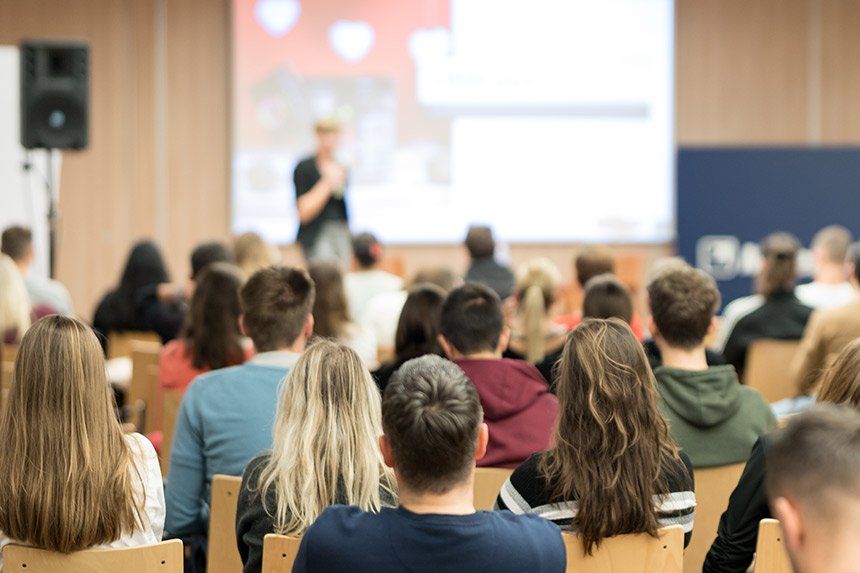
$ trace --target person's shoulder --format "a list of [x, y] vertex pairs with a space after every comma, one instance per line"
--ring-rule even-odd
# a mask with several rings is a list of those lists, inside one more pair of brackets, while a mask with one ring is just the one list
[[506, 547], [510, 552], [520, 555], [532, 548], [540, 547], [545, 548], [555, 547], [564, 550], [560, 527], [551, 521], [537, 515], [529, 513], [523, 514], [516, 514], [509, 511], [494, 511], [490, 512], [482, 512], [486, 521], [493, 525], [495, 540], [498, 546]]
[[354, 539], [360, 534], [368, 534], [373, 528], [375, 524], [383, 519], [388, 510], [384, 510], [375, 514], [365, 511], [358, 507], [335, 504], [326, 508], [306, 531], [304, 535], [308, 543], [324, 544], [328, 542], [335, 542], [339, 543], [344, 539]]
[[315, 166], [316, 159], [313, 155], [302, 158], [298, 161], [294, 170], [298, 172], [301, 171], [307, 171], [310, 167]]

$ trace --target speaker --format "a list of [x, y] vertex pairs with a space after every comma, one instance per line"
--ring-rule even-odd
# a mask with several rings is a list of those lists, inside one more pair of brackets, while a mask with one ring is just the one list
[[20, 61], [21, 143], [24, 148], [83, 149], [88, 145], [89, 87], [89, 46], [83, 41], [39, 41], [25, 40], [20, 45]]

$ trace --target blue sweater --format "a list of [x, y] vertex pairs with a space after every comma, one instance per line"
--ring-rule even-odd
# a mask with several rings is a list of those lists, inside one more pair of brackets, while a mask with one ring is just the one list
[[165, 528], [172, 536], [206, 533], [208, 524], [211, 477], [216, 474], [241, 476], [245, 465], [260, 452], [272, 447], [272, 430], [281, 382], [298, 359], [298, 354], [282, 352], [259, 354], [246, 364], [214, 371], [199, 376], [188, 388], [183, 398], [177, 418], [170, 457], [169, 476], [165, 492], [167, 510]]

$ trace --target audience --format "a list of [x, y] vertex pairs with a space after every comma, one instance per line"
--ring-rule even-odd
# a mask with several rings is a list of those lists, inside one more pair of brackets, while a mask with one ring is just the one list
[[161, 474], [156, 454], [151, 444], [140, 434], [123, 434], [114, 412], [113, 398], [106, 379], [102, 349], [91, 328], [74, 319], [56, 315], [37, 321], [24, 336], [14, 366], [14, 375], [0, 429], [0, 449], [3, 453], [3, 462], [0, 466], [0, 549], [8, 543], [24, 544], [64, 553], [95, 547], [125, 547], [161, 542], [164, 522], [164, 499]]
[[376, 338], [370, 330], [350, 320], [347, 299], [344, 289], [343, 275], [338, 264], [330, 262], [317, 262], [310, 265], [309, 273], [316, 286], [316, 296], [313, 308], [314, 330], [316, 335], [339, 341], [353, 349], [360, 357], [367, 367], [374, 368], [378, 367]]
[[748, 348], [755, 340], [766, 339], [796, 340], [801, 338], [812, 309], [800, 302], [793, 292], [797, 273], [797, 254], [801, 246], [795, 237], [787, 233], [775, 233], [768, 236], [761, 244], [762, 265], [756, 280], [756, 294], [733, 301], [725, 308], [716, 345], [720, 347], [727, 363], [733, 365], [740, 377], [744, 370]]
[[[742, 573], [747, 570], [756, 550], [759, 520], [772, 517], [765, 487], [765, 460], [773, 442], [774, 436], [770, 434], [761, 437], [754, 445], [740, 480], [731, 496], [727, 509], [721, 518], [717, 536], [707, 556], [703, 569], [704, 573]], [[844, 405], [860, 411], [860, 338], [846, 346], [836, 359], [824, 378], [818, 399], [818, 403]]]
[[468, 283], [450, 292], [443, 304], [440, 319], [440, 342], [447, 356], [462, 368], [477, 389], [490, 434], [486, 454], [477, 464], [484, 466], [514, 468], [532, 454], [549, 448], [558, 409], [557, 399], [550, 393], [546, 381], [535, 367], [527, 362], [502, 357], [502, 351], [506, 346], [511, 332], [504, 324], [502, 305], [498, 295], [488, 287], [477, 283]]
[[395, 337], [394, 357], [372, 373], [381, 391], [385, 389], [391, 377], [406, 361], [428, 354], [443, 354], [439, 341], [441, 308], [447, 293], [439, 287], [429, 283], [414, 285], [410, 290], [400, 316]]
[[200, 273], [197, 286], [192, 296], [184, 327], [178, 338], [167, 343], [162, 350], [159, 363], [159, 386], [163, 389], [179, 390], [184, 391], [196, 377], [208, 371], [241, 364], [253, 356], [253, 347], [243, 335], [239, 326], [240, 306], [239, 293], [243, 280], [238, 269], [226, 263], [213, 263]]
[[660, 526], [679, 524], [684, 526], [686, 542], [690, 539], [696, 502], [693, 490], [692, 466], [688, 457], [678, 450], [659, 411], [656, 384], [642, 347], [626, 324], [617, 319], [586, 319], [571, 333], [560, 364], [557, 389], [560, 411], [553, 448], [533, 455], [516, 469], [501, 490], [495, 506], [518, 513], [535, 513], [581, 535], [588, 552], [605, 538], [621, 534], [646, 532], [655, 537]]
[[30, 326], [32, 309], [23, 278], [13, 260], [5, 254], [0, 254], [0, 343], [11, 344], [17, 344]]
[[820, 376], [831, 361], [848, 343], [860, 336], [860, 281], [860, 244], [851, 247], [851, 262], [849, 266], [853, 268], [854, 298], [845, 305], [813, 312], [805, 330], [798, 350], [791, 364], [791, 370], [799, 395], [810, 395], [816, 391]]
[[712, 467], [741, 462], [746, 459], [752, 446], [760, 436], [776, 426], [776, 420], [770, 406], [758, 392], [739, 383], [735, 370], [731, 365], [709, 366], [706, 359], [705, 339], [716, 327], [715, 313], [720, 303], [720, 294], [713, 279], [701, 270], [685, 267], [672, 267], [657, 275], [647, 287], [652, 317], [650, 328], [664, 364], [654, 371], [658, 384], [661, 410], [668, 420], [671, 434], [690, 458], [694, 467]]
[[13, 226], [4, 230], [0, 242], [0, 252], [8, 256], [14, 261], [25, 280], [27, 290], [31, 304], [35, 307], [42, 306], [51, 308], [54, 312], [70, 316], [74, 312], [71, 297], [66, 287], [58, 281], [39, 275], [32, 271], [35, 254], [31, 230], [18, 226]]
[[854, 297], [854, 290], [848, 280], [850, 274], [846, 269], [845, 261], [849, 247], [853, 239], [849, 230], [839, 225], [832, 225], [822, 229], [814, 236], [811, 246], [814, 267], [812, 282], [798, 286], [795, 292], [798, 298], [803, 304], [816, 309], [826, 309], [838, 307], [849, 303]]
[[355, 270], [346, 274], [344, 281], [350, 317], [354, 322], [361, 317], [368, 302], [376, 296], [385, 293], [399, 292], [404, 288], [403, 279], [379, 268], [384, 252], [383, 247], [378, 241], [375, 236], [369, 233], [361, 233], [352, 239], [353, 260]]
[[855, 410], [833, 406], [822, 406], [798, 416], [790, 422], [787, 428], [778, 434], [767, 456], [767, 484], [768, 496], [775, 515], [779, 519], [786, 548], [795, 573], [823, 573], [856, 571], [860, 562], [860, 545], [856, 542], [860, 534], [860, 414]]
[[196, 543], [207, 531], [209, 490], [213, 474], [241, 475], [243, 468], [256, 454], [272, 446], [272, 429], [279, 387], [286, 374], [295, 366], [313, 330], [312, 310], [315, 293], [314, 285], [306, 271], [282, 267], [269, 267], [254, 274], [240, 290], [242, 331], [252, 339], [257, 354], [245, 364], [213, 371], [199, 376], [186, 390], [177, 417], [170, 457], [170, 478], [166, 488], [167, 515], [166, 528], [172, 536], [185, 536]]
[[506, 266], [498, 262], [495, 257], [496, 244], [490, 226], [471, 226], [468, 232], [464, 244], [469, 254], [470, 260], [470, 265], [465, 276], [466, 282], [476, 282], [484, 284], [496, 292], [502, 300], [508, 299], [514, 291], [515, 281], [512, 271]]
[[233, 254], [237, 266], [246, 280], [256, 272], [269, 266], [279, 264], [282, 258], [276, 247], [265, 242], [256, 232], [246, 232], [233, 239]]
[[476, 512], [473, 503], [474, 467], [487, 450], [488, 428], [482, 421], [482, 410], [477, 391], [459, 368], [438, 356], [426, 356], [406, 362], [394, 376], [385, 393], [382, 405], [383, 435], [379, 441], [385, 463], [393, 468], [399, 490], [400, 508], [383, 508], [378, 514], [340, 505], [327, 508], [303, 536], [293, 569], [294, 573], [344, 571], [355, 573], [375, 573], [381, 571], [430, 571], [437, 572], [470, 571], [563, 573], [566, 561], [565, 548], [557, 526], [534, 516], [516, 516], [508, 512]]
[[550, 384], [553, 380], [553, 368], [560, 358], [568, 332], [567, 327], [552, 322], [550, 314], [561, 280], [561, 275], [553, 263], [547, 259], [537, 259], [527, 263], [518, 269], [514, 296], [516, 307], [512, 321], [512, 332], [509, 344], [505, 353], [506, 357], [527, 361], [536, 366], [545, 380]]
[[613, 275], [608, 273], [599, 275], [589, 280], [585, 287], [583, 302], [583, 318], [598, 318], [602, 319], [617, 318], [630, 325], [633, 315], [633, 304], [630, 293], [626, 286]]
[[335, 504], [358, 506], [361, 510], [377, 512], [384, 506], [395, 505], [394, 477], [385, 465], [376, 441], [382, 433], [380, 398], [374, 383], [355, 352], [345, 346], [326, 340], [318, 340], [307, 349], [282, 385], [274, 427], [272, 450], [253, 459], [245, 469], [238, 504], [236, 527], [239, 551], [247, 573], [261, 571], [263, 540], [268, 532], [300, 537], [326, 507]]

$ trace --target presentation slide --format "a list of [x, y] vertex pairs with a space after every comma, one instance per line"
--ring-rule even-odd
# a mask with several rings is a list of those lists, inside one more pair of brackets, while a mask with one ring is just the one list
[[297, 223], [292, 173], [297, 162], [315, 152], [314, 121], [336, 116], [344, 126], [338, 159], [349, 172], [347, 195], [352, 230], [370, 230], [388, 243], [448, 243], [462, 241], [469, 224], [490, 224], [502, 241], [540, 243], [578, 242], [661, 243], [674, 238], [674, 0], [233, 0], [233, 228], [236, 233], [253, 230], [278, 244], [294, 241]]

